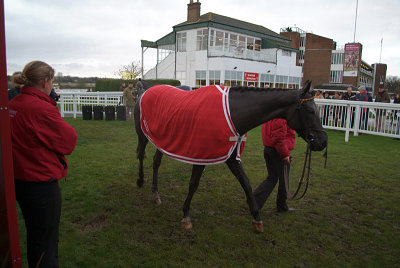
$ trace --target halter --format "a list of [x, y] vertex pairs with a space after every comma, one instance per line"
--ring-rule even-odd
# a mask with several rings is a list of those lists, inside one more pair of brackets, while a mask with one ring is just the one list
[[[304, 162], [301, 179], [300, 177], [299, 182], [297, 189], [293, 195], [289, 189], [288, 166], [287, 162], [284, 165], [284, 179], [286, 192], [288, 198], [294, 200], [298, 200], [302, 199], [305, 195], [308, 189], [310, 177], [311, 163], [311, 143], [313, 140], [312, 138], [306, 137], [307, 144], [306, 155]], [[299, 113], [301, 123], [303, 123], [303, 120], [301, 104], [307, 101], [313, 100], [316, 97], [304, 98], [300, 98], [300, 93], [298, 96], [299, 101], [296, 109], [300, 112]], [[300, 197], [296, 198], [299, 192], [304, 180], [305, 173], [307, 168], [307, 176], [305, 179], [305, 188], [303, 192]], [[325, 157], [324, 169], [326, 168], [327, 160], [327, 152], [328, 146], [326, 146], [326, 151], [323, 156]], [[306, 125], [306, 133], [310, 133], [308, 125]], [[301, 127], [303, 128], [304, 123]]]

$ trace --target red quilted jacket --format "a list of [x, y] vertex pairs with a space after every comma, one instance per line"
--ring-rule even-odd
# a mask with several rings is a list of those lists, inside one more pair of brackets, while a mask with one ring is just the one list
[[62, 119], [53, 99], [37, 89], [30, 87], [25, 87], [21, 89], [21, 94], [14, 98], [10, 103], [10, 115], [13, 155], [14, 177], [19, 180], [34, 182], [58, 180], [67, 175], [67, 162], [64, 156], [72, 153], [76, 145], [77, 139], [76, 131]]
[[282, 119], [273, 119], [262, 125], [262, 133], [263, 145], [266, 146], [275, 148], [281, 157], [283, 158], [290, 155], [290, 151], [294, 149], [295, 143], [295, 131], [288, 126], [286, 120]]

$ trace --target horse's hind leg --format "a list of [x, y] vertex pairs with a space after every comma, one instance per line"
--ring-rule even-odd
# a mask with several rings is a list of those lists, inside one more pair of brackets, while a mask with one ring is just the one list
[[183, 209], [184, 217], [181, 222], [183, 227], [187, 230], [192, 229], [192, 224], [189, 216], [190, 204], [194, 194], [198, 187], [200, 179], [201, 176], [205, 167], [204, 165], [193, 165], [191, 179], [190, 178], [189, 188], [189, 192], [186, 199], [184, 203]]
[[259, 232], [264, 232], [263, 224], [260, 218], [259, 214], [259, 210], [255, 200], [249, 180], [246, 174], [245, 173], [240, 161], [236, 160], [235, 157], [236, 153], [233, 153], [231, 157], [226, 162], [228, 166], [231, 171], [239, 181], [241, 185], [245, 192], [250, 211], [254, 218], [253, 223], [254, 228]]
[[137, 156], [139, 160], [139, 177], [137, 181], [137, 185], [138, 187], [142, 187], [144, 182], [143, 159], [144, 161], [145, 153], [145, 149], [148, 142], [147, 138], [144, 134], [141, 128], [140, 123], [140, 111], [138, 103], [136, 103], [135, 108], [134, 115], [136, 134], [137, 132], [138, 137]]
[[155, 154], [153, 158], [153, 174], [152, 193], [152, 200], [155, 204], [159, 205], [161, 204], [161, 200], [158, 193], [158, 170], [161, 163], [162, 158], [163, 154], [157, 149]]

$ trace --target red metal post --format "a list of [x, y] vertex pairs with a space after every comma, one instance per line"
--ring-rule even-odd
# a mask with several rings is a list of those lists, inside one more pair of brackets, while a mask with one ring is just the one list
[[10, 125], [8, 103], [8, 84], [7, 79], [6, 56], [5, 29], [4, 4], [4, 0], [0, 0], [0, 256], [5, 256], [0, 259], [0, 267], [19, 267], [21, 264], [21, 256], [18, 229], [15, 194], [12, 154], [12, 148], [10, 130]]

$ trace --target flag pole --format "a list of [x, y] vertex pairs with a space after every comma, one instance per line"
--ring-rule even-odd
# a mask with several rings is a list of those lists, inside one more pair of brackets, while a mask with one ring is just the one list
[[356, 2], [356, 10], [355, 19], [354, 34], [353, 43], [355, 43], [356, 29], [357, 20], [358, 6], [358, 0]]

